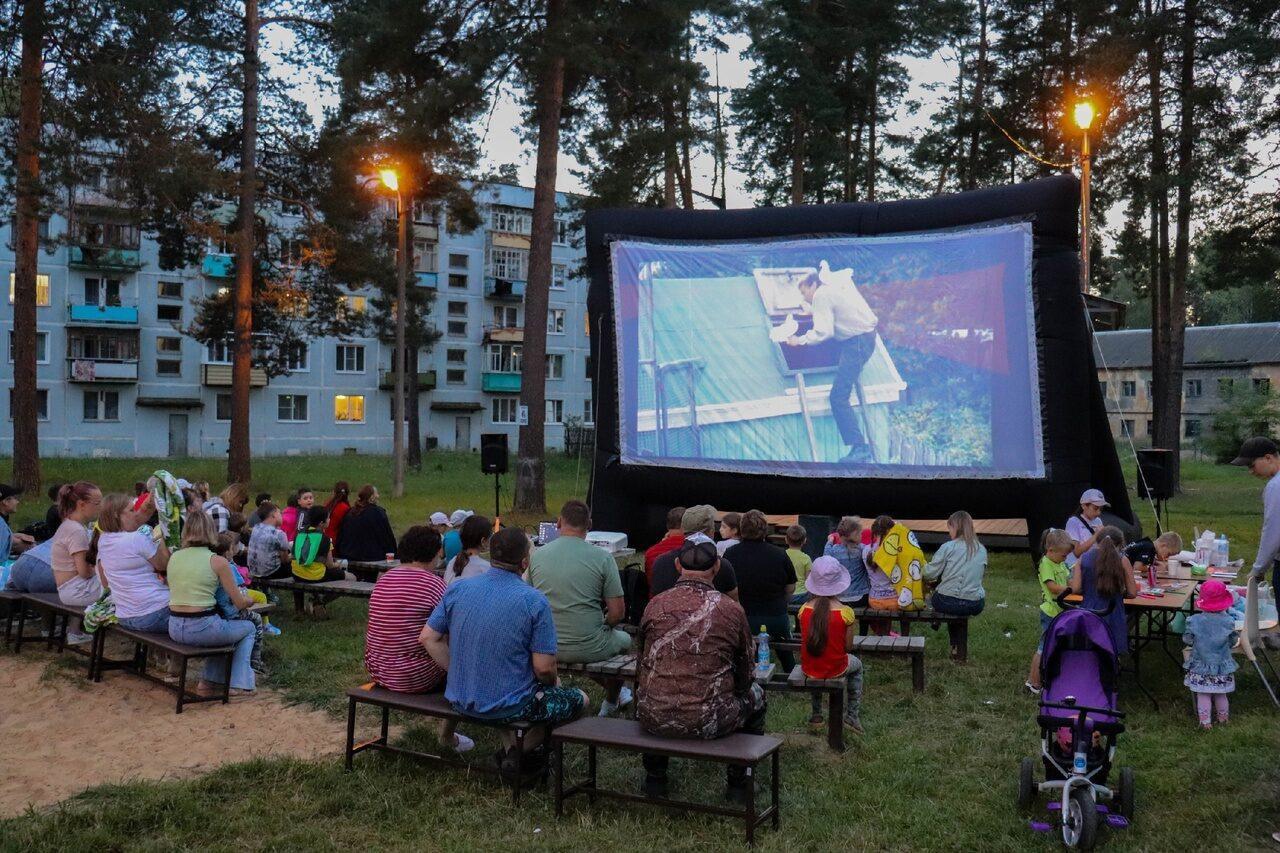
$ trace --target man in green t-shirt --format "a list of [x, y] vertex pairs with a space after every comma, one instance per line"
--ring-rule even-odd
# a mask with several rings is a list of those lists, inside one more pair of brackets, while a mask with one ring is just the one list
[[[534, 550], [528, 572], [528, 582], [544, 594], [550, 603], [558, 640], [557, 660], [568, 663], [586, 663], [604, 660], [630, 649], [630, 634], [612, 627], [622, 620], [625, 610], [619, 570], [612, 556], [602, 549], [585, 541], [591, 525], [589, 508], [582, 501], [571, 500], [562, 507], [557, 524], [559, 536], [549, 544]], [[604, 716], [629, 703], [632, 695], [619, 680], [600, 680], [607, 693], [600, 712]]]

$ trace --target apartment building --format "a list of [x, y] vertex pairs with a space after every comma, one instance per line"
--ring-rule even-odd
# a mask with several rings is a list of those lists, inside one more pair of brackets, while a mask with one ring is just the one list
[[[41, 454], [53, 456], [221, 456], [227, 452], [230, 410], [230, 347], [224, 341], [205, 346], [181, 332], [193, 318], [196, 300], [232, 285], [233, 262], [227, 246], [210, 245], [198, 265], [166, 270], [155, 242], [147, 238], [103, 188], [78, 189], [67, 212], [42, 222], [37, 284], [38, 384]], [[475, 450], [483, 432], [506, 432], [514, 448], [518, 429], [521, 355], [524, 332], [532, 189], [487, 183], [475, 189], [486, 223], [472, 233], [458, 234], [426, 215], [414, 214], [415, 272], [411, 286], [434, 290], [433, 321], [442, 335], [430, 351], [419, 354], [420, 416], [426, 446]], [[315, 339], [289, 357], [288, 373], [270, 377], [255, 368], [251, 394], [251, 442], [255, 455], [311, 453], [388, 453], [391, 447], [392, 348], [375, 337]], [[583, 250], [573, 247], [567, 198], [561, 195], [553, 256], [553, 277], [547, 326], [547, 445], [561, 446], [567, 420], [594, 421], [586, 312], [586, 281], [577, 276]], [[0, 275], [9, 282], [8, 299], [0, 302], [0, 329], [8, 343], [8, 355], [0, 364], [0, 383], [13, 388], [13, 243], [10, 223], [0, 227]], [[12, 453], [12, 391], [0, 419], [0, 453]], [[346, 298], [348, 311], [368, 311], [373, 293], [354, 289]], [[289, 225], [289, 211], [274, 213]]]
[[[1182, 419], [1181, 436], [1190, 445], [1210, 430], [1214, 414], [1223, 406], [1224, 397], [1234, 389], [1245, 387], [1260, 390], [1280, 388], [1280, 323], [1261, 323], [1186, 328], [1185, 333]], [[1115, 437], [1127, 436], [1148, 441], [1152, 434], [1151, 363], [1151, 332], [1146, 329], [1102, 332], [1095, 334], [1105, 363], [1098, 364], [1098, 378], [1106, 403], [1112, 432]]]

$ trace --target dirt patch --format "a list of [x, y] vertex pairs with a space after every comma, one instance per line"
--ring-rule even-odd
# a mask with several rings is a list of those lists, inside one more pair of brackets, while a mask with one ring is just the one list
[[92, 786], [142, 779], [182, 778], [206, 772], [218, 766], [262, 756], [284, 755], [311, 758], [341, 753], [346, 733], [341, 722], [321, 712], [286, 705], [277, 694], [261, 689], [251, 698], [186, 706], [182, 714], [174, 714], [174, 693], [128, 674], [108, 673], [98, 685], [87, 682], [80, 673], [57, 671], [46, 654], [0, 658], [0, 818], [20, 813], [29, 805], [39, 807], [53, 804]]

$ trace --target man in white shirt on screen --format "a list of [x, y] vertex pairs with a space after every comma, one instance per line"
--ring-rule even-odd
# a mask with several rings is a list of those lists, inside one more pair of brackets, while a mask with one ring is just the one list
[[830, 406], [842, 440], [849, 450], [842, 462], [869, 462], [872, 456], [850, 402], [850, 395], [864, 366], [874, 352], [878, 319], [853, 282], [852, 271], [848, 269], [833, 273], [824, 259], [817, 274], [811, 274], [798, 285], [802, 298], [811, 308], [813, 327], [806, 334], [789, 338], [786, 343], [792, 346], [812, 345], [834, 340], [838, 347], [838, 361], [830, 395]]

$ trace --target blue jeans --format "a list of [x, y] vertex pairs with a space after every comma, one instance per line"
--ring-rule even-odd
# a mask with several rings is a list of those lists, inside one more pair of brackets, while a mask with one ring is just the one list
[[[255, 633], [254, 623], [246, 620], [227, 620], [217, 615], [194, 617], [171, 616], [168, 625], [169, 636], [176, 642], [199, 646], [235, 645], [230, 676], [230, 687], [245, 690], [255, 690], [255, 674], [250, 665]], [[208, 658], [205, 664], [202, 677], [205, 681], [215, 683], [228, 683], [225, 662], [222, 658]]]
[[167, 633], [170, 616], [169, 607], [163, 607], [158, 610], [139, 616], [118, 619], [118, 624], [123, 628], [144, 633]]
[[12, 565], [6, 589], [30, 593], [57, 593], [57, 586], [50, 565], [35, 557], [23, 554]]
[[[850, 395], [865, 365], [874, 352], [876, 333], [872, 331], [839, 341], [839, 357], [829, 399], [832, 412], [843, 443], [852, 450], [865, 446], [866, 441], [858, 424], [858, 420], [850, 403]], [[866, 406], [860, 394], [859, 405]]]
[[[935, 591], [932, 596], [931, 605], [935, 611], [952, 615], [965, 616], [977, 616], [983, 611], [985, 604], [985, 598], [975, 600], [963, 599], [941, 594]], [[967, 637], [967, 624], [947, 623], [951, 645], [955, 647], [961, 639]]]

